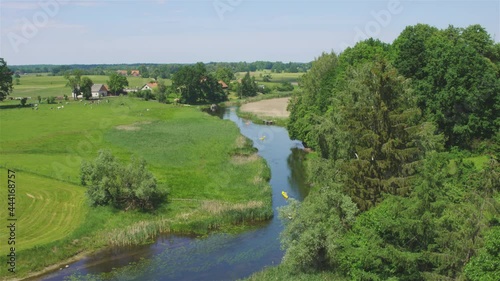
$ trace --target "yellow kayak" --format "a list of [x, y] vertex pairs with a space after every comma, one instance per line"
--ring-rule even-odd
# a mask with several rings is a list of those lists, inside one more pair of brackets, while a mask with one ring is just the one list
[[288, 194], [284, 191], [282, 191], [282, 196], [286, 199], [290, 198], [289, 197]]

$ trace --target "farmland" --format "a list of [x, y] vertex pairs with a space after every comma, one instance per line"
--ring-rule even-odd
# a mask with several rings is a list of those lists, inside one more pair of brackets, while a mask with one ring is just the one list
[[[210, 230], [224, 229], [229, 231], [237, 222], [268, 219], [272, 215], [268, 169], [262, 159], [252, 156], [254, 152], [247, 140], [240, 136], [238, 128], [231, 121], [224, 121], [204, 113], [195, 107], [183, 107], [124, 97], [113, 97], [98, 104], [85, 102], [69, 101], [55, 105], [42, 102], [35, 111], [32, 107], [17, 107], [18, 101], [4, 101], [0, 106], [0, 152], [2, 156], [0, 166], [4, 179], [8, 168], [15, 171], [17, 178], [17, 208], [18, 226], [16, 250], [18, 256], [24, 258], [16, 265], [17, 276], [21, 277], [72, 257], [78, 253], [95, 250], [110, 245], [127, 245], [147, 242], [160, 232], [193, 233], [203, 234]], [[122, 163], [127, 163], [133, 155], [143, 157], [158, 181], [159, 187], [169, 192], [167, 200], [156, 212], [118, 211], [108, 207], [90, 207], [86, 200], [84, 187], [80, 186], [80, 165], [83, 160], [93, 160], [100, 149], [110, 150]], [[32, 82], [22, 78], [26, 92], [21, 94], [22, 87], [16, 85], [14, 95], [28, 95], [32, 97], [42, 92], [46, 95], [58, 95], [50, 89], [67, 90], [61, 77], [34, 77]], [[40, 81], [39, 90], [28, 90], [30, 83], [34, 86]], [[6, 277], [7, 267], [1, 267], [0, 276]], [[3, 258], [7, 255], [6, 249], [2, 248], [0, 254]], [[2, 232], [1, 241], [5, 240], [7, 234]], [[2, 213], [0, 219], [5, 220], [6, 213]], [[242, 157], [249, 157], [247, 161], [241, 161]], [[2, 198], [8, 195], [1, 193]]]
[[[62, 76], [49, 76], [46, 74], [27, 74], [29, 75], [24, 75], [19, 78], [19, 85], [14, 85], [14, 89], [11, 97], [30, 97], [34, 99], [38, 96], [45, 98], [51, 96], [62, 97], [65, 95], [71, 96], [71, 89], [66, 86], [67, 80]], [[130, 88], [137, 88], [142, 86], [151, 81], [151, 78], [131, 77], [127, 77]], [[95, 84], [106, 84], [109, 77], [104, 75], [87, 75]], [[166, 85], [170, 85], [172, 81], [166, 80]]]

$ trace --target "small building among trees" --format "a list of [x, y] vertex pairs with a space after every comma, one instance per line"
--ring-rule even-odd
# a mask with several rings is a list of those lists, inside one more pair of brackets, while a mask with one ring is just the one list
[[91, 98], [94, 99], [98, 99], [102, 97], [104, 97], [108, 95], [108, 91], [107, 87], [103, 84], [93, 84], [91, 90], [92, 95]]

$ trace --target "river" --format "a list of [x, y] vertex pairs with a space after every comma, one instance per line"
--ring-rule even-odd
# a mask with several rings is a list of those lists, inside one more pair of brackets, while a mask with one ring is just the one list
[[270, 184], [272, 189], [274, 215], [273, 219], [243, 233], [237, 234], [213, 234], [203, 238], [168, 235], [159, 236], [155, 243], [149, 245], [114, 248], [105, 250], [71, 264], [66, 268], [44, 276], [42, 280], [65, 280], [71, 276], [84, 280], [93, 278], [111, 280], [233, 280], [246, 277], [268, 266], [279, 264], [283, 256], [283, 252], [280, 248], [279, 235], [283, 228], [282, 224], [277, 215], [276, 208], [288, 204], [281, 194], [284, 189], [292, 198], [302, 201], [309, 191], [304, 182], [304, 170], [302, 164], [304, 153], [301, 141], [290, 140], [287, 130], [281, 127], [260, 125], [238, 118], [235, 107], [225, 109], [222, 115], [223, 119], [230, 120], [240, 128], [241, 134], [252, 140], [260, 156], [266, 160], [271, 170]]

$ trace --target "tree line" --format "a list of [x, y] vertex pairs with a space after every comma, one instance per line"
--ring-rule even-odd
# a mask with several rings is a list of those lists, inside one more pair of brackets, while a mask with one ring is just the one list
[[[291, 136], [303, 141], [319, 155], [308, 160], [308, 179], [314, 188], [302, 204], [293, 200], [279, 212], [286, 226], [281, 238], [285, 253], [282, 266], [292, 273], [306, 273], [329, 272], [347, 280], [454, 280], [458, 279], [481, 280], [495, 280], [500, 272], [500, 203], [499, 199], [500, 181], [500, 47], [480, 25], [473, 25], [466, 28], [449, 27], [441, 30], [424, 24], [406, 27], [391, 45], [372, 38], [361, 42], [339, 54], [323, 53], [300, 82], [302, 91], [294, 95], [288, 107], [291, 113], [288, 128]], [[466, 159], [474, 155], [483, 155], [487, 159], [480, 163]]]
[[[184, 66], [193, 65], [195, 64], [186, 64], [171, 63], [167, 64], [97, 64], [49, 65], [20, 65], [10, 66], [13, 72], [22, 73], [49, 73], [55, 76], [62, 76], [77, 69], [82, 71], [83, 75], [108, 75], [119, 70], [131, 71], [132, 70], [139, 70], [141, 77], [145, 78], [164, 79], [168, 79]], [[205, 64], [209, 72], [214, 72], [221, 67], [229, 68], [232, 72], [241, 72], [267, 70], [278, 73], [284, 72], [291, 73], [306, 72], [311, 66], [310, 62], [305, 63], [295, 62], [283, 62], [257, 61], [255, 62], [210, 62]]]

